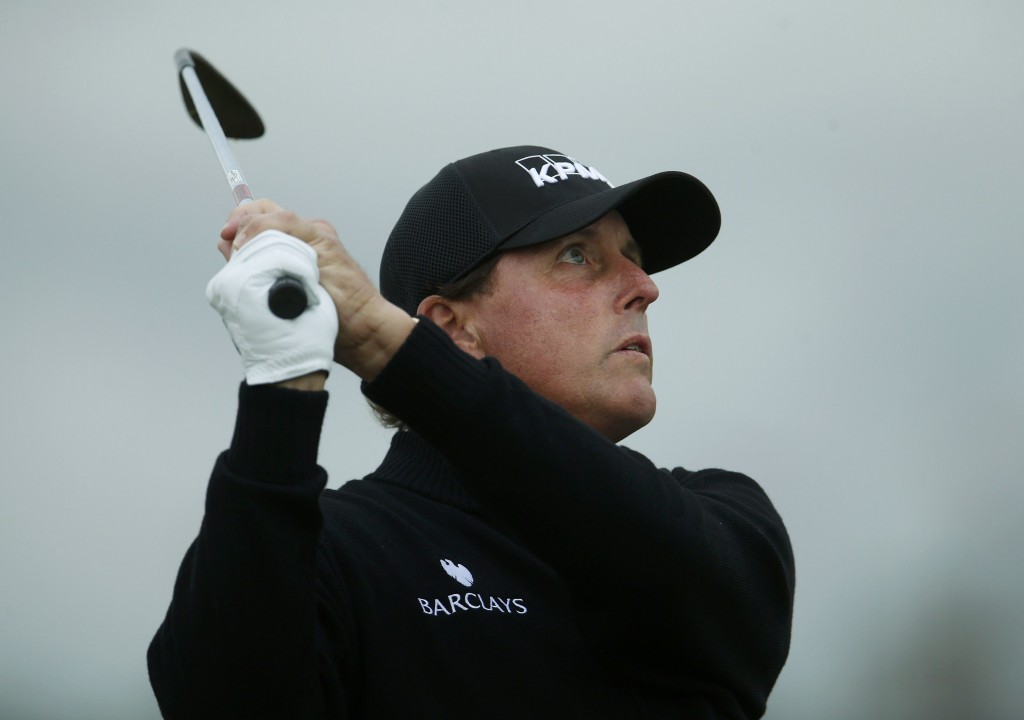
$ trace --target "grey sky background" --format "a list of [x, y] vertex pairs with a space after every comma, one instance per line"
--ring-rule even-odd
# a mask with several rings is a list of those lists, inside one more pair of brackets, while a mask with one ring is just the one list
[[[763, 483], [788, 523], [797, 555], [798, 587], [792, 653], [769, 704], [768, 719], [1001, 718], [1024, 716], [1024, 580], [1022, 572], [1024, 481], [1024, 247], [1021, 242], [1024, 147], [1024, 6], [1016, 2], [686, 2], [331, 2], [0, 2], [0, 215], [5, 227], [0, 275], [0, 484], [0, 718], [158, 718], [146, 678], [145, 649], [165, 611], [178, 563], [199, 525], [208, 470], [230, 438], [241, 365], [203, 291], [221, 263], [215, 238], [233, 202], [208, 141], [184, 114], [172, 56], [182, 45], [203, 53], [250, 98], [267, 123], [266, 137], [234, 146], [255, 193], [335, 224], [354, 254], [375, 277], [381, 244], [408, 197], [447, 161], [494, 147], [538, 143], [574, 155], [619, 184], [664, 169], [685, 169], [715, 192], [725, 218], [719, 240], [696, 260], [655, 276], [663, 294], [651, 311], [660, 412], [652, 425], [626, 442], [661, 464], [743, 470]], [[333, 372], [321, 460], [335, 484], [371, 472], [384, 452], [389, 434], [375, 426], [352, 378]]]

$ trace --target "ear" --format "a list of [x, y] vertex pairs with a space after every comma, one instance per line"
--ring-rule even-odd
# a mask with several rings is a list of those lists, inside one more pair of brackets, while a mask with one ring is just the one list
[[465, 352], [478, 359], [482, 359], [484, 355], [479, 337], [467, 323], [467, 316], [465, 304], [437, 295], [432, 295], [423, 299], [417, 309], [417, 315], [425, 316], [441, 329], [445, 331], [457, 346]]

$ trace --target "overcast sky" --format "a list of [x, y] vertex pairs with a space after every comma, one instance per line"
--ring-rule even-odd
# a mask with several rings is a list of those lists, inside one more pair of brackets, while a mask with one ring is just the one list
[[[712, 188], [723, 210], [723, 229], [716, 243], [698, 259], [656, 276], [662, 295], [651, 311], [660, 412], [652, 425], [626, 441], [662, 465], [740, 469], [762, 482], [787, 522], [797, 557], [798, 585], [792, 653], [769, 704], [768, 720], [1000, 718], [1024, 716], [1024, 547], [1024, 245], [1023, 241], [1024, 7], [1020, 2], [600, 1], [435, 2], [61, 2], [0, 0], [0, 214], [5, 226], [0, 274], [0, 484], [0, 718], [158, 718], [145, 671], [145, 649], [166, 608], [178, 563], [200, 523], [207, 473], [230, 437], [241, 365], [203, 290], [222, 262], [214, 245], [233, 202], [206, 137], [186, 118], [172, 56], [183, 45], [204, 54], [249, 97], [267, 123], [266, 137], [234, 146], [255, 193], [335, 224], [355, 256], [375, 276], [382, 243], [409, 196], [449, 160], [500, 146], [538, 143], [574, 156], [619, 184], [666, 168], [691, 172]], [[353, 379], [335, 371], [321, 458], [335, 485], [374, 470], [389, 434], [374, 425]]]

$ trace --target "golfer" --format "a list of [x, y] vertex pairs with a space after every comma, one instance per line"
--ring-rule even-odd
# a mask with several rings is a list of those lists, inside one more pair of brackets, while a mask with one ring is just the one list
[[[148, 651], [151, 684], [166, 718], [672, 718], [692, 720], [759, 718], [788, 653], [794, 586], [794, 561], [784, 525], [761, 488], [746, 475], [723, 470], [662, 469], [618, 443], [654, 418], [653, 349], [645, 311], [660, 296], [651, 274], [693, 258], [713, 241], [720, 227], [719, 207], [705, 185], [683, 172], [665, 172], [615, 188], [595, 167], [548, 148], [521, 146], [487, 152], [450, 163], [411, 198], [384, 248], [379, 291], [347, 253], [330, 223], [300, 218], [265, 199], [237, 208], [221, 232], [220, 248], [229, 261], [206, 290], [242, 357], [245, 370], [233, 439], [212, 470], [201, 529], [181, 564], [169, 610]], [[362, 392], [396, 430], [387, 456], [373, 473], [330, 490], [316, 458], [328, 399], [323, 382], [335, 362], [362, 379]], [[294, 321], [277, 318], [267, 308], [266, 291], [282, 274], [303, 282], [310, 307]], [[659, 371], [673, 373], [672, 358], [659, 358]]]

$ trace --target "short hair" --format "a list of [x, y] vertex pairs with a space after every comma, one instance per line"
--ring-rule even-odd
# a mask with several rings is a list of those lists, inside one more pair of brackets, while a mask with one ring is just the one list
[[[489, 294], [492, 290], [493, 273], [502, 253], [495, 253], [478, 265], [463, 277], [455, 281], [441, 285], [433, 289], [427, 296], [438, 295], [446, 299], [455, 301], [469, 299], [475, 296]], [[409, 431], [408, 426], [400, 419], [381, 406], [367, 399], [371, 411], [377, 421], [385, 428], [401, 431]]]

